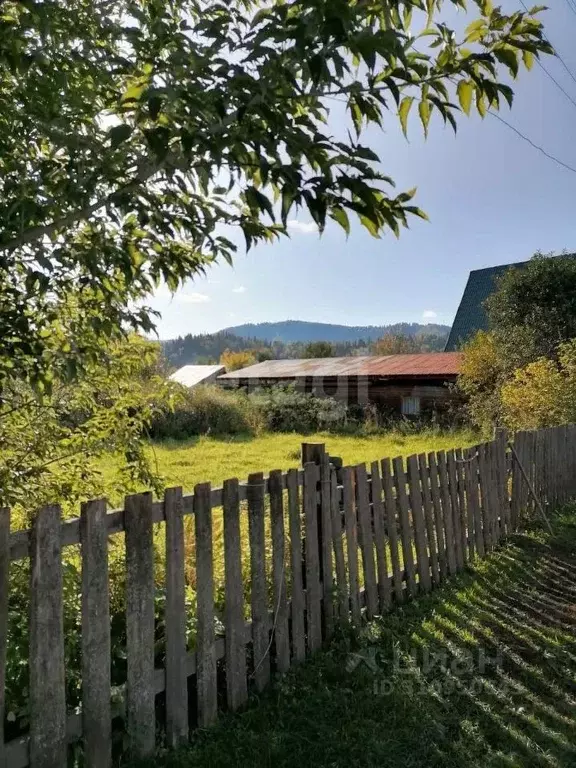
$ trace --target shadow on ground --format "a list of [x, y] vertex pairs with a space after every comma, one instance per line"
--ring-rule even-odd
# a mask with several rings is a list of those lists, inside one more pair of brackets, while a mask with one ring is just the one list
[[190, 749], [154, 762], [169, 768], [196, 766], [344, 767], [369, 766], [403, 768], [444, 766], [506, 768], [514, 766], [576, 766], [576, 510], [556, 517], [554, 537], [539, 531], [513, 537], [508, 544], [437, 592], [401, 608], [363, 629], [359, 638], [343, 632], [332, 648], [290, 674], [268, 694], [237, 716], [225, 716], [213, 730], [196, 733]]

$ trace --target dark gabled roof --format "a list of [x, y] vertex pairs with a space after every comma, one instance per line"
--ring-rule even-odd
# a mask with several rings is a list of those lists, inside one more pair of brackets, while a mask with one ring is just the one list
[[446, 353], [402, 354], [383, 356], [359, 356], [295, 360], [289, 359], [265, 361], [218, 377], [218, 381], [246, 379], [292, 379], [304, 377], [347, 377], [368, 376], [388, 378], [417, 377], [456, 377], [460, 371], [461, 353]]
[[[495, 289], [497, 279], [510, 268], [524, 268], [530, 261], [525, 261], [502, 265], [471, 271], [445, 347], [446, 352], [458, 351], [478, 330], [488, 330], [488, 319], [484, 304], [486, 300]], [[576, 253], [565, 253], [550, 258], [576, 258]]]

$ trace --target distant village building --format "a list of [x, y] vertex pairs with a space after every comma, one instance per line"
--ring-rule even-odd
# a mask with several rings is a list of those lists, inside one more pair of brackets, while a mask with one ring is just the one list
[[205, 384], [214, 383], [219, 375], [225, 372], [224, 366], [220, 365], [185, 365], [169, 376], [171, 380], [190, 388], [194, 387], [200, 384]]
[[320, 396], [330, 396], [348, 403], [364, 405], [372, 402], [385, 411], [414, 417], [444, 411], [459, 398], [451, 386], [456, 382], [460, 370], [461, 354], [456, 352], [443, 353], [409, 354], [378, 356], [327, 358], [298, 360], [270, 360], [219, 376], [217, 382], [226, 388], [241, 387], [253, 391], [258, 388], [284, 383], [293, 383], [300, 391], [313, 393]]

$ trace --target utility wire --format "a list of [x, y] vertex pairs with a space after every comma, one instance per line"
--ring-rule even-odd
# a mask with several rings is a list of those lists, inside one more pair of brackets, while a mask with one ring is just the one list
[[546, 157], [567, 170], [576, 173], [576, 168], [573, 167], [547, 152], [544, 148], [536, 144], [515, 127], [509, 123], [499, 115], [491, 111], [487, 113], [506, 126], [516, 134], [520, 138], [529, 144]]
[[[576, 108], [576, 102], [567, 92], [542, 63], [538, 57], [536, 57], [536, 62], [546, 74], [571, 102]], [[559, 52], [554, 47], [554, 55], [560, 62], [575, 84], [576, 82], [576, 77], [567, 64]], [[566, 0], [573, 11], [576, 15], [576, 5], [572, 6], [573, 0]], [[519, 1], [527, 13], [531, 13], [523, 0]]]

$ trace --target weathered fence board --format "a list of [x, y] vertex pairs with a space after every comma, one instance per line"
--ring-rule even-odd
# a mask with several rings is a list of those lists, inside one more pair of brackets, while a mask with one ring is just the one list
[[291, 579], [291, 615], [292, 637], [292, 649], [293, 659], [298, 662], [304, 660], [306, 652], [305, 641], [305, 598], [302, 577], [302, 538], [300, 505], [298, 481], [298, 470], [289, 470], [287, 480], [290, 545]]
[[378, 614], [378, 592], [374, 556], [371, 516], [369, 504], [368, 487], [366, 468], [364, 464], [360, 464], [355, 468], [356, 486], [356, 499], [363, 569], [367, 616], [371, 618]]
[[459, 522], [460, 548], [462, 559], [462, 565], [465, 564], [468, 558], [468, 543], [467, 516], [465, 468], [466, 463], [462, 449], [459, 448], [454, 451], [456, 466], [456, 474], [458, 498]]
[[331, 499], [330, 465], [328, 456], [325, 452], [322, 457], [319, 469], [320, 473], [320, 480], [319, 484], [320, 496], [319, 515], [320, 513], [321, 557], [323, 605], [323, 611], [325, 634], [327, 640], [331, 638], [334, 627], [334, 608], [335, 610], [332, 552], [332, 522]]
[[257, 690], [262, 691], [270, 681], [270, 662], [269, 615], [267, 595], [266, 570], [265, 514], [264, 505], [264, 478], [262, 473], [254, 473], [249, 476], [248, 497], [249, 530], [250, 548], [251, 576], [251, 601], [253, 645], [253, 676]]
[[155, 743], [154, 672], [154, 576], [152, 498], [151, 492], [127, 497], [125, 502], [126, 554], [126, 621], [127, 643], [127, 671], [126, 704], [130, 750], [131, 755], [136, 759], [147, 757], [154, 753]]
[[112, 753], [111, 720], [111, 656], [108, 557], [108, 536], [105, 523], [107, 508], [106, 501], [102, 499], [82, 504], [80, 529], [82, 564], [81, 620], [82, 624], [82, 724], [84, 747], [84, 758], [88, 768], [107, 768], [111, 765]]
[[416, 583], [414, 561], [412, 549], [412, 533], [410, 524], [409, 503], [406, 491], [406, 479], [402, 457], [395, 457], [393, 461], [395, 484], [397, 497], [401, 537], [404, 568], [406, 572], [407, 589], [410, 596], [415, 596], [417, 592], [417, 587]]
[[452, 449], [446, 452], [446, 460], [449, 490], [452, 526], [453, 541], [456, 565], [456, 570], [461, 570], [464, 565], [464, 556], [462, 550], [461, 521], [460, 512], [460, 500], [458, 490], [457, 469], [456, 464], [455, 453]]
[[427, 548], [422, 496], [417, 456], [413, 455], [407, 458], [408, 477], [410, 492], [409, 496], [415, 535], [415, 541], [417, 564], [420, 590], [426, 592], [431, 590], [430, 561]]
[[286, 591], [284, 511], [282, 483], [282, 474], [280, 469], [270, 473], [269, 483], [270, 487], [270, 501], [272, 552], [273, 589], [274, 611], [274, 639], [275, 645], [276, 667], [279, 673], [283, 673], [287, 671], [290, 665], [290, 652], [287, 593]]
[[441, 581], [446, 580], [448, 573], [448, 563], [443, 510], [443, 501], [440, 486], [440, 476], [438, 470], [437, 458], [435, 453], [431, 452], [428, 456], [429, 473], [431, 494], [435, 524], [437, 549], [438, 553], [439, 567]]
[[224, 483], [223, 492], [224, 551], [225, 569], [225, 622], [227, 703], [232, 712], [244, 705], [247, 699], [246, 656], [244, 610], [244, 596], [242, 576], [240, 518], [240, 505], [237, 479], [230, 479]]
[[343, 470], [343, 500], [347, 546], [347, 557], [349, 581], [351, 613], [354, 624], [360, 624], [361, 614], [358, 563], [358, 550], [357, 521], [354, 502], [354, 491], [352, 469], [346, 466]]
[[436, 453], [436, 458], [440, 488], [440, 495], [442, 507], [442, 515], [444, 528], [448, 573], [453, 576], [457, 571], [456, 548], [455, 541], [452, 502], [450, 491], [446, 453], [443, 450]]
[[305, 548], [306, 578], [307, 634], [309, 651], [314, 652], [320, 648], [322, 641], [320, 571], [317, 514], [317, 485], [319, 470], [317, 465], [309, 463], [305, 465], [304, 488]]
[[382, 492], [382, 486], [378, 462], [372, 462], [371, 467], [371, 498], [373, 515], [374, 535], [374, 541], [376, 552], [378, 583], [379, 606], [381, 614], [389, 609], [391, 600], [386, 549], [388, 542], [385, 532], [386, 528]]
[[5, 696], [8, 618], [9, 575], [10, 557], [10, 509], [0, 508], [0, 768], [6, 768], [7, 761], [4, 740]]
[[340, 503], [336, 469], [331, 469], [331, 496], [332, 536], [333, 542], [335, 566], [338, 607], [338, 613], [340, 621], [347, 621], [349, 613], [349, 602], [345, 559], [344, 555], [342, 515], [340, 511]]
[[427, 533], [429, 554], [433, 582], [437, 585], [440, 583], [440, 574], [438, 556], [438, 548], [435, 528], [434, 513], [430, 484], [430, 479], [425, 454], [418, 455], [418, 467], [421, 485], [425, 524]]
[[393, 585], [394, 595], [397, 602], [401, 602], [404, 598], [403, 584], [402, 579], [402, 569], [400, 564], [397, 519], [397, 508], [396, 499], [394, 493], [394, 484], [390, 461], [389, 459], [382, 459], [381, 464], [382, 478], [384, 491], [386, 524], [390, 549], [390, 554], [392, 565]]

